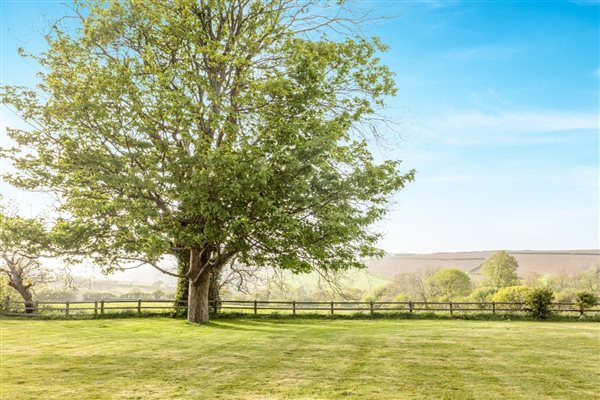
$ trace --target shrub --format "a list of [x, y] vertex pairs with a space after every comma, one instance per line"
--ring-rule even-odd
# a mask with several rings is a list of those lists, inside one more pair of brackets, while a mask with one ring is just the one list
[[364, 297], [360, 300], [365, 302], [372, 301], [381, 301], [381, 300], [384, 295], [386, 291], [386, 286], [381, 286], [383, 287], [378, 287], [370, 291], [370, 292], [363, 296]]
[[537, 319], [547, 319], [551, 314], [551, 310], [550, 306], [554, 298], [554, 293], [551, 289], [543, 288], [536, 288], [531, 291], [527, 296], [525, 300], [526, 309], [531, 312], [533, 316]]
[[492, 301], [492, 298], [496, 292], [496, 289], [491, 287], [481, 287], [472, 291], [468, 298], [470, 301], [477, 302], [485, 302]]
[[[521, 303], [525, 302], [526, 299], [532, 289], [526, 286], [509, 286], [501, 289], [497, 292], [491, 297], [492, 301], [496, 302]], [[519, 305], [505, 305], [500, 308], [519, 310], [522, 307]]]
[[577, 292], [578, 291], [574, 288], [567, 288], [555, 294], [555, 301], [558, 302], [563, 303], [567, 303], [574, 302], [576, 298]]
[[399, 294], [395, 296], [392, 300], [392, 301], [397, 302], [407, 302], [410, 300], [408, 295], [405, 293], [399, 293]]
[[584, 292], [586, 291], [577, 293], [576, 298], [576, 304], [580, 311], [581, 315], [583, 315], [585, 310], [587, 310], [597, 305], [599, 301], [598, 297], [594, 294], [590, 292]]

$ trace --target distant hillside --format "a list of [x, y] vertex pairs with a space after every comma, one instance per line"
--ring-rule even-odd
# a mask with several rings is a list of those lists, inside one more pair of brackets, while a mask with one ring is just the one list
[[[474, 252], [440, 253], [424, 254], [391, 254], [379, 260], [367, 262], [368, 269], [372, 274], [383, 277], [390, 278], [399, 273], [417, 272], [426, 270], [446, 268], [457, 268], [466, 272], [477, 273], [482, 263], [497, 251], [476, 251]], [[519, 261], [518, 275], [523, 275], [529, 272], [536, 272], [541, 274], [567, 272], [579, 272], [600, 263], [600, 250], [588, 250], [539, 251], [531, 250], [507, 251]]]
[[81, 292], [108, 292], [116, 295], [125, 293], [140, 292], [152, 292], [158, 290], [168, 293], [175, 292], [176, 287], [170, 284], [159, 281], [152, 283], [143, 282], [108, 279], [75, 278], [78, 283], [78, 287]]

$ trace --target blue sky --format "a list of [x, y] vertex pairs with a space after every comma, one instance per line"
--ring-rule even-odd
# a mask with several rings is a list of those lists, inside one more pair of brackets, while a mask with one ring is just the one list
[[[355, 1], [356, 8], [371, 8], [376, 15], [395, 16], [364, 27], [367, 32], [381, 37], [392, 49], [381, 57], [397, 74], [398, 96], [390, 102], [386, 115], [400, 123], [400, 138], [382, 148], [374, 147], [378, 157], [402, 159], [405, 167], [418, 169], [417, 179], [395, 197], [392, 212], [377, 228], [387, 233], [381, 244], [388, 252], [423, 252], [498, 249], [581, 249], [600, 248], [599, 177], [600, 8], [597, 2], [407, 1]], [[42, 35], [48, 20], [63, 13], [62, 2], [46, 1], [1, 1], [2, 84], [31, 84], [35, 79], [35, 65], [16, 56], [16, 47], [21, 46], [33, 51], [43, 48]], [[48, 205], [41, 196], [20, 193], [3, 184], [3, 195], [18, 201], [24, 214], [35, 214]], [[20, 124], [13, 115], [3, 110], [2, 126]]]

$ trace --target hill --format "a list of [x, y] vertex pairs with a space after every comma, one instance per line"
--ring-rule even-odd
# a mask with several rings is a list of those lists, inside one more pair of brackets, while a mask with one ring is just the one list
[[[472, 273], [477, 273], [482, 263], [497, 251], [488, 251], [458, 252], [423, 254], [391, 254], [379, 260], [370, 261], [366, 263], [370, 272], [375, 275], [383, 277], [390, 278], [399, 273], [406, 273], [445, 268], [455, 268]], [[518, 275], [522, 275], [533, 272], [542, 274], [573, 273], [580, 272], [600, 263], [600, 250], [588, 250], [541, 251], [529, 250], [507, 251], [519, 261]]]

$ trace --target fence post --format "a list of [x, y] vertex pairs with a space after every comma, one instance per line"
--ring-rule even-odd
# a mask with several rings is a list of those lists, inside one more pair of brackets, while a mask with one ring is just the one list
[[35, 313], [39, 313], [39, 301], [35, 301], [34, 306], [35, 307], [34, 310]]
[[94, 317], [97, 317], [98, 313], [98, 303], [97, 299], [94, 303]]
[[370, 314], [373, 315], [374, 313], [374, 305], [372, 299], [370, 302]]
[[68, 316], [69, 316], [70, 302], [68, 301], [66, 301], [65, 306], [65, 315]]
[[5, 296], [3, 304], [3, 311], [4, 313], [8, 313], [9, 312], [10, 304], [10, 296], [6, 295], [8, 296]]
[[254, 314], [257, 315], [257, 300], [254, 300]]
[[494, 300], [492, 303], [492, 311], [494, 315], [496, 312], [496, 305]]
[[412, 313], [413, 311], [414, 305], [413, 307], [413, 302], [411, 301], [409, 301], [409, 312]]
[[138, 299], [137, 311], [139, 315], [141, 312], [141, 304], [142, 300], [140, 299]]
[[453, 315], [453, 302], [449, 302], [449, 310], [451, 315]]
[[296, 303], [295, 299], [292, 303], [293, 309], [293, 315], [296, 315]]
[[331, 301], [330, 306], [331, 315], [334, 315], [334, 301]]
[[104, 314], [105, 310], [104, 306], [105, 302], [104, 300], [101, 300], [100, 304], [101, 304], [100, 312], [102, 316]]

